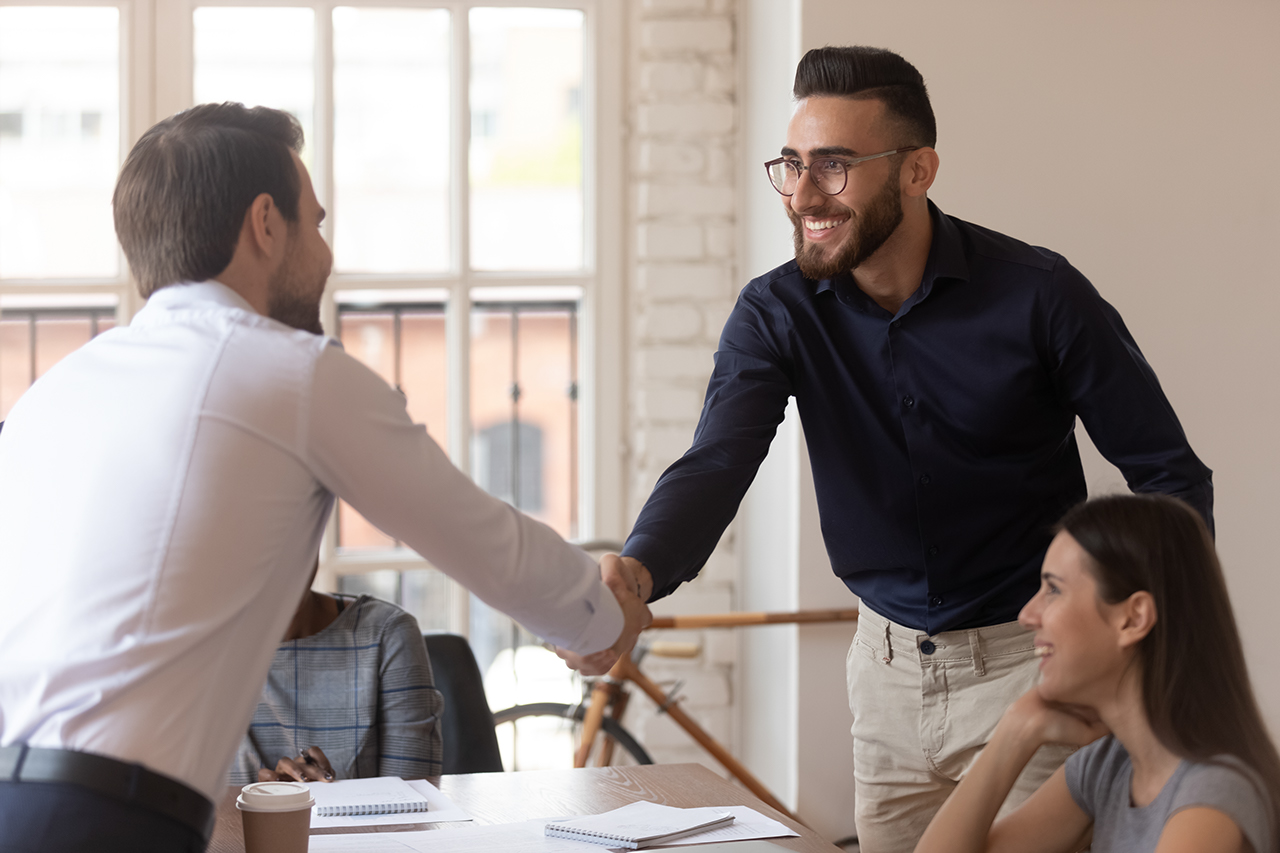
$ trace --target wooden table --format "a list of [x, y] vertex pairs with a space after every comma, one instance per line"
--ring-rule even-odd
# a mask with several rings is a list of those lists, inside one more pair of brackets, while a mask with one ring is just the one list
[[[747, 805], [801, 833], [799, 837], [770, 839], [786, 848], [813, 853], [837, 853], [840, 849], [819, 837], [816, 833], [764, 804], [751, 793], [732, 784], [698, 763], [621, 767], [450, 775], [432, 781], [479, 824], [494, 824], [527, 820], [551, 815], [600, 813], [641, 799], [681, 807], [701, 806]], [[208, 853], [244, 853], [242, 826], [234, 803], [241, 787], [230, 787], [218, 807], [217, 821]], [[374, 827], [373, 831], [395, 831], [461, 827], [467, 822]], [[316, 833], [370, 831], [351, 829], [326, 829]]]

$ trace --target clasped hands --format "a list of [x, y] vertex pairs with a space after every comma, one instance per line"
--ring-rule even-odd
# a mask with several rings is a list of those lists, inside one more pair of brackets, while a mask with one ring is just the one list
[[621, 656], [629, 654], [639, 635], [652, 622], [652, 615], [645, 603], [652, 590], [652, 580], [647, 569], [636, 559], [607, 553], [600, 561], [601, 579], [615, 595], [624, 615], [624, 628], [612, 646], [589, 655], [580, 655], [558, 648], [554, 651], [568, 666], [588, 676], [602, 675], [608, 672]]
[[319, 746], [313, 746], [301, 751], [297, 758], [281, 757], [274, 769], [262, 768], [258, 771], [258, 782], [285, 781], [307, 782], [312, 781], [335, 781], [336, 775], [329, 761]]

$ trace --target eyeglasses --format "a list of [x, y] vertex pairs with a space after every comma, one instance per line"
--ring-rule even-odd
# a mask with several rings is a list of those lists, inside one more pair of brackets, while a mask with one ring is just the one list
[[901, 153], [918, 150], [921, 146], [910, 146], [847, 160], [820, 157], [807, 167], [794, 158], [782, 157], [764, 163], [771, 184], [783, 196], [793, 196], [802, 171], [808, 170], [814, 186], [826, 195], [836, 195], [843, 191], [847, 184], [849, 169], [864, 162]]

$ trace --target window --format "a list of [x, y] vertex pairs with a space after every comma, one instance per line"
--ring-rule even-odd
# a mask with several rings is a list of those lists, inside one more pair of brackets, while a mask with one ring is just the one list
[[[415, 421], [426, 425], [429, 433], [438, 444], [448, 447], [448, 429], [446, 385], [448, 374], [445, 303], [448, 291], [387, 291], [365, 290], [338, 293], [338, 336], [347, 351], [373, 369], [390, 385], [405, 395], [408, 412]], [[339, 503], [334, 543], [339, 552], [353, 554], [400, 548], [400, 544], [381, 533], [345, 503]]]
[[[516, 417], [509, 421], [500, 421], [480, 429], [473, 435], [472, 464], [473, 475], [477, 483], [488, 492], [527, 512], [540, 512], [544, 504], [542, 473], [542, 431], [537, 425], [520, 422]], [[518, 392], [514, 387], [512, 392], [513, 400]]]
[[120, 13], [115, 7], [0, 7], [0, 279], [58, 280], [73, 279], [116, 280], [121, 266], [111, 218], [110, 200], [120, 156]]
[[[331, 326], [350, 351], [405, 394], [410, 413], [492, 492], [541, 517], [567, 537], [576, 534], [578, 488], [576, 454], [576, 331], [568, 319], [595, 280], [585, 250], [584, 126], [577, 104], [584, 81], [587, 12], [572, 8], [489, 8], [474, 2], [445, 8], [360, 6], [228, 7], [194, 5], [192, 88], [198, 101], [240, 100], [248, 104], [286, 105], [302, 122], [309, 141], [306, 158], [329, 216], [335, 259]], [[345, 590], [373, 589], [414, 611], [421, 623], [468, 631], [474, 638], [511, 635], [511, 624], [452, 586], [342, 503], [323, 560]], [[550, 380], [558, 384], [559, 406], [546, 400]], [[476, 643], [482, 667], [488, 663], [486, 649], [496, 641]], [[485, 133], [467, 138], [478, 121]]]
[[131, 305], [112, 223], [110, 201], [122, 149], [121, 72], [122, 14], [117, 7], [0, 6], [0, 421], [29, 385], [66, 354], [119, 321], [121, 309]]
[[23, 299], [16, 297], [0, 297], [0, 420], [4, 420], [11, 408], [27, 387], [63, 357], [101, 332], [116, 325], [116, 309], [113, 298], [109, 296], [95, 301], [89, 297]]
[[[0, 415], [50, 361], [141, 307], [114, 239], [109, 201], [118, 167], [133, 141], [155, 121], [199, 101], [235, 100], [287, 109], [300, 118], [308, 142], [303, 156], [328, 215], [324, 228], [336, 261], [322, 311], [327, 331], [404, 393], [410, 413], [483, 487], [539, 517], [567, 536], [616, 537], [621, 533], [619, 355], [621, 58], [595, 45], [620, 33], [621, 13], [610, 0], [392, 2], [116, 1], [97, 6], [32, 5], [43, 0], [0, 0]], [[423, 628], [472, 633], [484, 661], [487, 639], [518, 634], [412, 553], [341, 504], [322, 548], [322, 582], [395, 600], [416, 614]]]
[[577, 301], [476, 302], [473, 306], [471, 371], [472, 475], [483, 488], [541, 520], [569, 539], [579, 536], [577, 505]]

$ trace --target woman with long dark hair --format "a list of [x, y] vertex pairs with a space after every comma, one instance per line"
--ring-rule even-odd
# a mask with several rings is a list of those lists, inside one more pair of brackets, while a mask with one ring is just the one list
[[[1083, 848], [1092, 833], [1093, 852], [1156, 850], [1160, 853], [1276, 853], [1280, 798], [1280, 759], [1263, 723], [1247, 675], [1242, 648], [1213, 542], [1198, 514], [1180, 502], [1160, 495], [1102, 497], [1074, 508], [1064, 518], [1043, 562], [1041, 589], [1022, 611], [1019, 621], [1034, 631], [1042, 682], [1008, 709], [984, 750], [930, 825], [916, 852], [1013, 851], [1020, 853], [1069, 853]], [[1045, 742], [1083, 746], [1018, 809], [995, 822], [1006, 795], [1034, 752]]]

